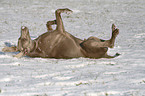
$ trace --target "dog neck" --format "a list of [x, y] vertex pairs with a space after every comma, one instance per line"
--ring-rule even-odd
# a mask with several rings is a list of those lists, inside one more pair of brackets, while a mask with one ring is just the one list
[[36, 46], [36, 42], [32, 40], [31, 39], [27, 48], [28, 49], [28, 53], [29, 53], [34, 50], [35, 46]]

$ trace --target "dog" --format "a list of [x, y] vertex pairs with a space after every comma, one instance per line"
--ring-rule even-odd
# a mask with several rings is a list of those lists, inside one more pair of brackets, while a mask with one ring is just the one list
[[[46, 25], [47, 27], [48, 32], [45, 33], [41, 35], [37, 38], [33, 40], [31, 40], [28, 27], [22, 26], [21, 29], [21, 35], [19, 39], [18, 38], [18, 42], [17, 46], [7, 47], [3, 48], [2, 51], [5, 52], [15, 52], [19, 51], [21, 52], [14, 56], [15, 57], [19, 58], [23, 56], [37, 57], [48, 58], [57, 58], [55, 59], [63, 58], [67, 59], [72, 58], [77, 58], [81, 57], [90, 58], [113, 58], [118, 56], [121, 55], [117, 53], [113, 56], [110, 56], [107, 54], [108, 48], [113, 48], [115, 40], [115, 39], [119, 33], [119, 29], [115, 28], [115, 26], [116, 25], [112, 24], [112, 36], [110, 40], [104, 40], [94, 37], [89, 37], [88, 39], [84, 40], [82, 40], [76, 37], [65, 31], [65, 30], [61, 16], [61, 13], [66, 13], [68, 14], [73, 12], [73, 11], [67, 8], [63, 9], [57, 9], [55, 12], [56, 20], [50, 21], [48, 21]], [[56, 24], [56, 28], [54, 31], [51, 26], [53, 25]]]

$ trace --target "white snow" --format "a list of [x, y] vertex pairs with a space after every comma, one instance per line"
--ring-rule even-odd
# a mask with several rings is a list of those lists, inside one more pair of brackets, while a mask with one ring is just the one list
[[[144, 96], [145, 94], [145, 5], [145, 0], [1, 0], [0, 3], [0, 96]], [[46, 22], [49, 20], [54, 20], [55, 16], [54, 14], [55, 10], [60, 8], [68, 8], [73, 10], [73, 14], [68, 15], [64, 13], [62, 16], [66, 30], [70, 33], [77, 37], [82, 39], [87, 38], [90, 36], [94, 36], [98, 37], [102, 39], [109, 39], [111, 35], [111, 24], [115, 24], [120, 30], [120, 33], [117, 38], [115, 44], [115, 48], [109, 50], [108, 54], [113, 55], [117, 52], [121, 54], [119, 57], [112, 59], [93, 59], [85, 58], [63, 59], [37, 58], [23, 57], [19, 59], [12, 57], [18, 52], [6, 53], [2, 52], [1, 49], [6, 46], [15, 45], [17, 44], [17, 41], [20, 35], [21, 26], [25, 26], [29, 28], [31, 37], [36, 38], [43, 33], [47, 31], [46, 26]]]

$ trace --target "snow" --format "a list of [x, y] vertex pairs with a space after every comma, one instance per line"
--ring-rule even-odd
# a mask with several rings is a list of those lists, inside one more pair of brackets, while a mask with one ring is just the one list
[[73, 10], [73, 14], [68, 15], [62, 14], [63, 22], [64, 20], [65, 29], [70, 33], [77, 37], [82, 39], [87, 38], [90, 36], [94, 36], [98, 37], [102, 39], [109, 39], [111, 34], [111, 24], [115, 24], [120, 30], [120, 33], [117, 38], [115, 44], [115, 48], [109, 50], [108, 54], [113, 55], [117, 52], [122, 54], [118, 57], [113, 59], [95, 59], [83, 58], [65, 59], [35, 58], [25, 57], [18, 59], [12, 56], [18, 53], [14, 52], [10, 53], [0, 51], [0, 96], [145, 96], [145, 29], [145, 5], [145, 0], [1, 0], [0, 3], [0, 50], [7, 45], [16, 45], [19, 37], [20, 33], [21, 26], [26, 26], [29, 28], [32, 39], [36, 38], [47, 30], [45, 25], [48, 20], [54, 20], [55, 18], [54, 13], [56, 9], [61, 8], [68, 8]]

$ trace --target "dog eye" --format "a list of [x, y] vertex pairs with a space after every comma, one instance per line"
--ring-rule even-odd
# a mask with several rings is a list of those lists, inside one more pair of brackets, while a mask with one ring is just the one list
[[21, 36], [20, 38], [17, 40], [21, 40]]

